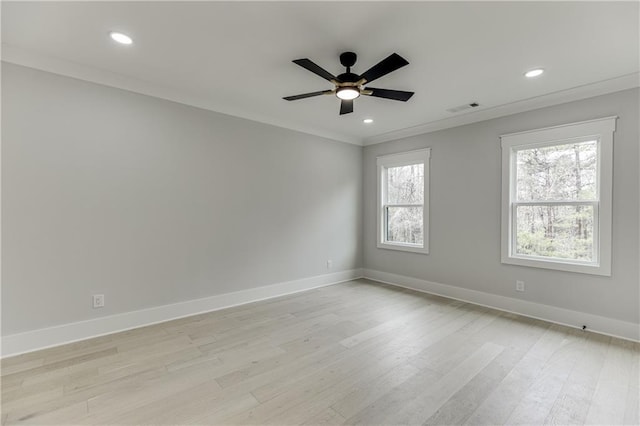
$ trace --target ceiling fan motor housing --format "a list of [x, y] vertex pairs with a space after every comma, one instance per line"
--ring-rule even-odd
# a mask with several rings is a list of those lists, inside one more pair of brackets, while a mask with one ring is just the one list
[[342, 83], [355, 83], [359, 81], [360, 80], [360, 76], [356, 74], [350, 72], [346, 72], [337, 76], [338, 81]]

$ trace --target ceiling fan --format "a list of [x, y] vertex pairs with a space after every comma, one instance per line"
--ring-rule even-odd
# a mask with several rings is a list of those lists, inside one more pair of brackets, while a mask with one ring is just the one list
[[356, 63], [357, 55], [352, 52], [345, 52], [340, 55], [340, 62], [346, 68], [346, 72], [341, 74], [336, 77], [307, 58], [292, 60], [298, 65], [329, 81], [335, 85], [334, 89], [307, 93], [298, 95], [283, 97], [287, 102], [322, 95], [335, 95], [341, 100], [340, 115], [353, 113], [353, 100], [361, 95], [372, 96], [406, 102], [415, 93], [413, 92], [365, 87], [363, 86], [410, 63], [395, 52], [360, 75], [351, 72], [351, 67]]

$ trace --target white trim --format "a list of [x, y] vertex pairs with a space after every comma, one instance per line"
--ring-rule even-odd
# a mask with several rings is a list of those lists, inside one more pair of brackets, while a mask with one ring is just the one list
[[[384, 155], [377, 157], [376, 161], [377, 169], [377, 205], [376, 209], [377, 213], [377, 248], [394, 250], [424, 254], [429, 254], [429, 208], [430, 204], [429, 199], [430, 166], [431, 148], [422, 149], [405, 152]], [[386, 198], [386, 169], [390, 167], [407, 166], [405, 165], [423, 164], [424, 168], [423, 187], [423, 203], [421, 206], [423, 209], [423, 242], [422, 246], [415, 244], [409, 244], [385, 241], [386, 225], [385, 213], [382, 212], [387, 207]]]
[[398, 165], [413, 164], [417, 164], [425, 160], [430, 158], [430, 148], [421, 149], [390, 154], [385, 155], [377, 157], [377, 165], [393, 166]]
[[604, 80], [505, 104], [480, 108], [468, 113], [431, 121], [414, 126], [368, 137], [362, 138], [336, 133], [322, 129], [305, 126], [272, 117], [249, 113], [228, 107], [186, 92], [157, 85], [138, 79], [61, 59], [2, 43], [2, 60], [11, 63], [108, 86], [130, 91], [243, 118], [347, 143], [365, 146], [474, 123], [523, 112], [634, 88], [640, 87], [640, 71]]
[[12, 356], [109, 334], [213, 311], [308, 290], [319, 287], [331, 285], [362, 277], [362, 269], [353, 269], [264, 286], [198, 299], [129, 312], [88, 320], [71, 323], [9, 335], [2, 336], [2, 357]]
[[586, 324], [588, 331], [634, 341], [640, 341], [640, 324], [610, 318], [533, 302], [498, 295], [429, 281], [406, 276], [364, 268], [363, 272], [364, 278], [417, 291], [441, 296], [520, 315], [580, 329]]
[[[501, 262], [506, 264], [606, 276], [611, 276], [613, 162], [613, 147], [617, 115], [551, 127], [501, 135], [502, 161], [501, 245]], [[598, 198], [594, 203], [594, 245], [595, 255], [593, 262], [585, 263], [568, 260], [518, 255], [514, 253], [515, 239], [514, 206], [519, 203], [515, 201], [515, 152], [524, 149], [577, 142], [590, 139], [597, 140], [598, 148], [597, 188]], [[546, 204], [545, 200], [537, 204]]]
[[15, 64], [85, 81], [171, 101], [219, 113], [242, 118], [274, 126], [288, 129], [337, 141], [361, 146], [362, 144], [359, 138], [310, 126], [302, 126], [298, 123], [285, 119], [273, 117], [268, 114], [253, 112], [230, 107], [219, 102], [215, 98], [201, 96], [187, 91], [160, 85], [136, 78], [36, 53], [2, 43], [2, 61]]
[[501, 135], [501, 146], [512, 148], [524, 146], [531, 146], [535, 144], [552, 144], [556, 141], [562, 141], [575, 138], [588, 140], [587, 136], [596, 136], [615, 132], [617, 116], [610, 116], [601, 118], [555, 126], [512, 133]]
[[425, 241], [425, 247], [421, 247], [418, 245], [403, 244], [399, 243], [379, 242], [377, 247], [382, 249], [402, 251], [407, 252], [423, 254], [428, 254], [428, 245]]
[[[588, 129], [597, 132], [593, 134], [600, 134], [600, 132], [607, 131], [611, 132], [615, 131], [616, 120], [619, 116], [610, 116], [600, 118], [571, 123], [543, 128], [523, 131], [504, 134], [499, 137], [504, 138], [510, 138], [512, 142], [508, 142], [513, 145], [517, 139], [511, 139], [517, 136], [533, 134], [534, 137], [545, 132], [547, 132], [542, 140], [554, 139], [565, 139], [576, 133], [574, 129]], [[526, 142], [527, 146], [530, 142]]]
[[465, 125], [489, 120], [524, 112], [548, 107], [640, 87], [640, 71], [572, 88], [500, 105], [476, 108], [470, 112], [421, 124], [414, 126], [364, 138], [362, 144], [365, 146], [372, 145]]

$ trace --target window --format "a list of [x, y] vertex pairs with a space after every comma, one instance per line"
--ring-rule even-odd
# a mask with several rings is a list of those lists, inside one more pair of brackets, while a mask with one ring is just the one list
[[611, 275], [611, 250], [613, 139], [616, 117], [600, 119], [502, 136], [502, 263], [602, 275]]
[[428, 190], [430, 149], [424, 149], [405, 153], [384, 156], [377, 159], [378, 175], [378, 211], [377, 215], [378, 231], [378, 247], [383, 248], [421, 253], [428, 253]]

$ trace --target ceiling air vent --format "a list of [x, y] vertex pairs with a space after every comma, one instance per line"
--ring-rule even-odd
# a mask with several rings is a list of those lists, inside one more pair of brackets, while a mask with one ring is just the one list
[[472, 103], [462, 105], [447, 109], [446, 111], [450, 112], [451, 113], [456, 113], [469, 109], [475, 108], [479, 106], [480, 104], [476, 102], [470, 102]]

